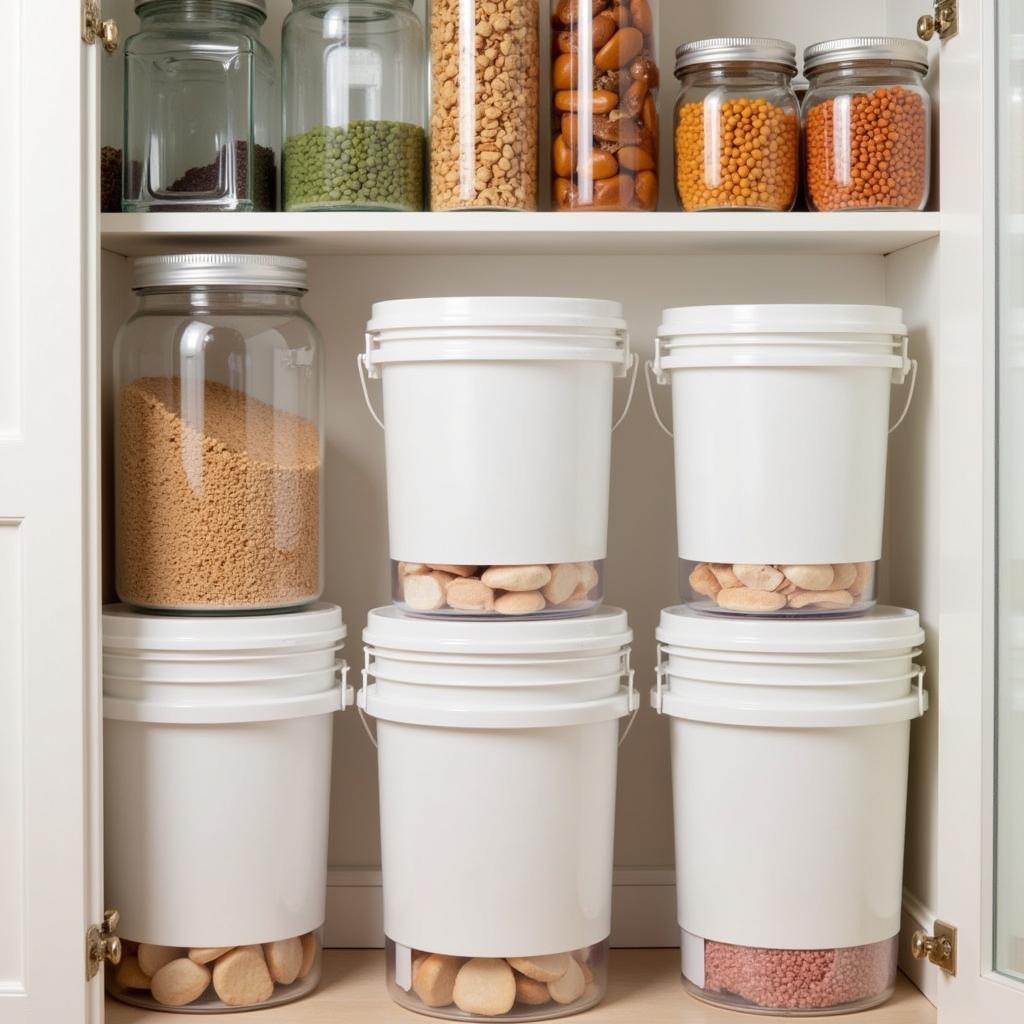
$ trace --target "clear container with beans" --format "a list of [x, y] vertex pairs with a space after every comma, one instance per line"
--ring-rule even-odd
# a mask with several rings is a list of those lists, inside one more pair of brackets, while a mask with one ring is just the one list
[[293, 0], [293, 9], [285, 21], [282, 38], [284, 90], [284, 131], [283, 204], [286, 210], [422, 210], [425, 149], [423, 80], [424, 44], [422, 25], [412, 10], [412, 0]]
[[322, 589], [322, 359], [320, 335], [301, 307], [306, 287], [305, 261], [289, 257], [215, 254], [146, 257], [135, 261], [133, 286], [140, 305], [118, 334], [115, 352], [116, 584], [121, 601], [146, 609], [223, 612], [295, 607], [316, 600]]
[[674, 146], [677, 195], [683, 210], [791, 210], [797, 194], [799, 158], [799, 107], [791, 84], [796, 71], [795, 47], [786, 41], [748, 37], [727, 37], [688, 42], [677, 48], [675, 73], [682, 86], [674, 117]]
[[484, 209], [489, 210], [537, 210], [538, 194], [539, 45], [539, 0], [432, 0], [430, 15], [430, 209], [436, 211]]
[[606, 991], [608, 941], [573, 951], [535, 956], [469, 957], [413, 950], [386, 939], [388, 993], [397, 1004], [417, 1012], [455, 1020], [503, 1020], [524, 1022], [557, 1018], [585, 1011], [601, 1001]]
[[803, 102], [806, 193], [809, 209], [821, 211], [872, 209], [921, 210], [927, 205], [930, 179], [930, 99], [923, 80], [928, 68], [926, 45], [916, 40], [891, 37], [860, 37], [826, 41], [806, 48], [803, 68], [811, 86]]
[[655, 210], [658, 203], [658, 126], [657, 97], [660, 77], [657, 61], [656, 0], [552, 0], [552, 129], [553, 207], [558, 210]]
[[829, 564], [764, 564], [700, 562], [681, 559], [681, 590], [684, 603], [701, 611], [731, 614], [786, 616], [837, 615], [862, 613], [875, 604], [876, 561]]
[[322, 949], [320, 932], [313, 931], [300, 935], [263, 943], [235, 946], [197, 946], [181, 947], [142, 943], [125, 938], [121, 962], [106, 972], [108, 994], [122, 1002], [156, 1010], [176, 1010], [192, 1013], [212, 1013], [278, 1005], [301, 998], [316, 988], [321, 977]]

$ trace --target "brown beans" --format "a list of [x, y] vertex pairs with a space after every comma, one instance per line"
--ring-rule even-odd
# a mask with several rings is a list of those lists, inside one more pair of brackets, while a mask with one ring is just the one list
[[678, 110], [675, 136], [677, 193], [684, 210], [735, 208], [789, 210], [795, 201], [798, 167], [798, 128], [796, 112], [774, 104], [761, 97], [751, 99], [740, 97], [723, 102], [719, 108], [717, 132], [706, 134], [707, 112], [703, 101], [684, 103]]
[[[899, 86], [877, 88], [874, 92], [825, 100], [808, 110], [806, 121], [806, 168], [808, 199], [813, 209], [820, 210], [875, 208], [921, 209], [926, 199], [927, 181], [927, 113], [922, 95]], [[837, 112], [837, 103], [842, 103], [841, 112]]]
[[[552, 149], [553, 179], [552, 195], [555, 209], [656, 210], [658, 201], [657, 147], [658, 135], [656, 95], [659, 79], [653, 35], [653, 13], [649, 0], [615, 0], [591, 10], [591, 31], [587, 33], [586, 6], [559, 0], [554, 7], [552, 80], [555, 136]], [[579, 52], [579, 38], [589, 39], [591, 52], [589, 73], [584, 75], [586, 54]], [[580, 87], [584, 83], [590, 96], [587, 103]]]

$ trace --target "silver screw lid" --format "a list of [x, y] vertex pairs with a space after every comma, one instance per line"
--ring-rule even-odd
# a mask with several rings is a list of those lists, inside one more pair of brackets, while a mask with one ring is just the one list
[[219, 254], [180, 254], [142, 257], [133, 262], [133, 289], [167, 286], [222, 286], [265, 287], [307, 290], [307, 265], [304, 259], [286, 256], [223, 253]]
[[919, 40], [899, 37], [883, 36], [861, 36], [822, 41], [807, 47], [804, 52], [804, 74], [842, 63], [854, 63], [862, 61], [886, 61], [914, 67], [925, 73], [928, 69], [928, 47]]
[[677, 77], [681, 71], [695, 66], [736, 61], [776, 64], [794, 73], [797, 69], [795, 45], [786, 41], [772, 38], [731, 36], [690, 41], [682, 44], [676, 50], [675, 72]]
[[[250, 8], [254, 9], [266, 15], [266, 0], [225, 0], [236, 6]], [[160, 0], [135, 0], [134, 7], [136, 13], [145, 7]]]

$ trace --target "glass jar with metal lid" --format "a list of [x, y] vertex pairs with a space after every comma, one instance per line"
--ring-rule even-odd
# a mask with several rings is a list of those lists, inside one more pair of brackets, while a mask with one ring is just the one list
[[293, 8], [284, 23], [282, 42], [284, 93], [284, 139], [283, 206], [289, 210], [422, 210], [423, 201], [425, 145], [424, 32], [409, 0], [293, 0]]
[[276, 202], [276, 149], [278, 126], [275, 61], [258, 36], [266, 17], [265, 0], [136, 0], [135, 7], [141, 21], [140, 31], [126, 41], [124, 51], [124, 139], [122, 208], [127, 211], [182, 210], [246, 211], [274, 209]]
[[306, 261], [290, 257], [225, 254], [189, 254], [136, 259], [133, 286], [140, 305], [118, 334], [115, 347], [116, 585], [120, 600], [145, 609], [188, 612], [240, 612], [295, 607], [316, 600], [322, 592], [322, 517], [323, 387], [321, 339], [301, 305], [306, 288]]
[[928, 200], [930, 171], [930, 100], [923, 81], [928, 68], [927, 46], [916, 40], [891, 37], [854, 37], [816, 43], [804, 51], [804, 72], [811, 85], [803, 104], [807, 204], [813, 211], [872, 209], [923, 210]]
[[687, 42], [677, 48], [675, 73], [682, 87], [675, 111], [675, 170], [678, 199], [684, 210], [716, 210], [735, 209], [785, 211], [791, 209], [797, 192], [799, 147], [799, 107], [791, 84], [796, 71], [795, 45], [781, 40], [750, 37], [724, 37]]

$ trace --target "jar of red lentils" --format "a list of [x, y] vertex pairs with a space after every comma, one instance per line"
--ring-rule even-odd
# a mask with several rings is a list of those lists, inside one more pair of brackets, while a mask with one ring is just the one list
[[818, 211], [875, 209], [924, 210], [928, 199], [930, 167], [930, 100], [923, 81], [928, 68], [927, 47], [920, 41], [895, 37], [857, 37], [820, 42], [805, 49], [803, 70], [810, 84], [803, 106], [807, 206]]
[[674, 117], [675, 174], [678, 197], [683, 210], [718, 210], [733, 209], [787, 211], [793, 207], [798, 186], [799, 106], [791, 85], [796, 71], [796, 46], [781, 40], [747, 37], [729, 37], [691, 41], [677, 48], [675, 73], [682, 86]]

